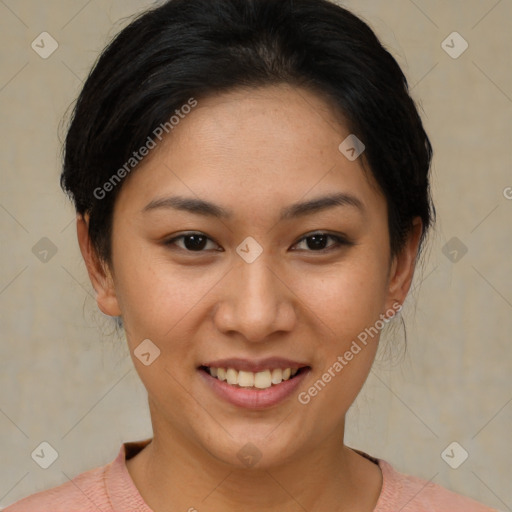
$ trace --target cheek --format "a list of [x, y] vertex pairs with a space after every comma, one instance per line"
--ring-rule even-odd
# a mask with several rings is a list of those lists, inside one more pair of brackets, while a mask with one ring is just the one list
[[[123, 316], [123, 321], [127, 340], [134, 366], [150, 397], [155, 400], [163, 414], [174, 424], [183, 424], [186, 428], [186, 417], [196, 411], [189, 395], [183, 392], [183, 387], [180, 383], [184, 382], [194, 364], [193, 340], [197, 338], [193, 331], [201, 320], [197, 316], [200, 309], [200, 300], [215, 283], [208, 275], [193, 277], [190, 273], [144, 251], [124, 251], [121, 243], [118, 254], [123, 255], [116, 260], [116, 291]], [[150, 360], [148, 366], [144, 362], [142, 354], [150, 352]], [[148, 338], [159, 350], [146, 343]]]
[[117, 248], [119, 257], [115, 260], [116, 276], [116, 292], [121, 310], [129, 344], [132, 350], [144, 339], [148, 338], [155, 342], [161, 349], [174, 352], [179, 351], [193, 339], [192, 327], [201, 309], [201, 301], [207, 299], [208, 293], [222, 277], [222, 272], [218, 269], [205, 272], [205, 268], [172, 265], [164, 253], [156, 252], [154, 248], [143, 246], [137, 249], [124, 247], [120, 242]]
[[328, 270], [321, 273], [308, 272], [306, 278], [297, 277], [294, 291], [307, 305], [308, 310], [312, 311], [318, 319], [318, 323], [337, 349], [341, 349], [367, 327], [375, 324], [385, 305], [387, 277], [386, 269], [375, 255], [370, 252], [360, 251], [357, 255], [336, 265], [330, 266]]
[[312, 416], [323, 417], [323, 427], [327, 430], [336, 427], [359, 393], [370, 371], [378, 346], [380, 331], [375, 329], [376, 322], [381, 323], [380, 317], [385, 303], [386, 271], [376, 258], [361, 255], [350, 264], [345, 264], [331, 270], [328, 275], [319, 279], [310, 278], [302, 283], [301, 296], [310, 297], [307, 306], [318, 319], [315, 331], [317, 342], [315, 353], [316, 361], [315, 371], [298, 396], [298, 400]]

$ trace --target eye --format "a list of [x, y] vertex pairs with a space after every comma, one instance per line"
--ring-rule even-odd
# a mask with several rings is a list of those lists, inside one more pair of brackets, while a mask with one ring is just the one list
[[[208, 246], [208, 242], [212, 242], [216, 246], [218, 247], [216, 243], [208, 237], [202, 233], [195, 232], [193, 233], [189, 233], [178, 236], [166, 241], [164, 245], [169, 246], [176, 245], [180, 248], [186, 251], [191, 252], [204, 252], [203, 249]], [[176, 241], [183, 241], [183, 245], [179, 245]]]
[[[294, 247], [298, 246], [305, 243], [307, 252], [324, 252], [332, 250], [344, 245], [353, 245], [345, 237], [337, 235], [330, 234], [323, 232], [316, 232], [308, 235], [302, 238]], [[209, 241], [215, 246], [208, 249], [212, 250], [219, 250], [214, 247], [220, 247], [214, 241], [204, 234], [199, 232], [192, 232], [177, 236], [165, 242], [166, 247], [176, 245], [181, 249], [188, 252], [204, 252], [208, 247]], [[328, 239], [334, 240], [334, 243], [326, 246]]]
[[[347, 245], [353, 245], [347, 239], [341, 236], [326, 233], [322, 232], [316, 232], [318, 233], [313, 233], [302, 238], [296, 245], [297, 246], [304, 242], [309, 249], [311, 249], [307, 252], [324, 252], [329, 251], [335, 249], [340, 246]], [[327, 239], [331, 239], [336, 242], [326, 247]]]

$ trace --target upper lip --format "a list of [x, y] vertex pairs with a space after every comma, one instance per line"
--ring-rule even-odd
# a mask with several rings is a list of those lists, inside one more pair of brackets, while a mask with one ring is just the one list
[[232, 368], [239, 371], [259, 372], [268, 369], [275, 369], [298, 368], [296, 369], [309, 366], [304, 363], [280, 357], [272, 357], [258, 360], [253, 359], [251, 360], [240, 358], [234, 358], [220, 359], [206, 362], [200, 366], [204, 366], [216, 368]]

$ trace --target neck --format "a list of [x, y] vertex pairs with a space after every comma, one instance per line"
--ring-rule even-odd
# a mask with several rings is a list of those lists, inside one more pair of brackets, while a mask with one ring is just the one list
[[168, 432], [163, 425], [153, 425], [154, 435], [152, 442], [143, 450], [127, 462], [128, 470], [144, 500], [154, 512], [168, 511], [170, 503], [173, 510], [224, 512], [242, 509], [248, 512], [264, 511], [314, 511], [327, 510], [341, 512], [370, 512], [374, 510], [382, 484], [382, 475], [378, 467], [343, 444], [343, 428], [308, 451], [296, 454], [293, 459], [271, 467], [240, 468], [224, 463], [176, 431]]

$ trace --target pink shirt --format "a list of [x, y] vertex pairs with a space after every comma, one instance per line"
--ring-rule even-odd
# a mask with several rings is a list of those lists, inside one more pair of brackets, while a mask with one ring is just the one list
[[[85, 472], [59, 486], [29, 496], [5, 508], [3, 512], [99, 512], [152, 512], [139, 493], [127, 469], [125, 461], [132, 457], [152, 440], [147, 439], [142, 441], [128, 442], [123, 444], [115, 460], [108, 464]], [[390, 464], [381, 459], [376, 459], [358, 451], [369, 459], [378, 463], [383, 475], [383, 483], [381, 493], [374, 512], [498, 512], [471, 499], [447, 490], [439, 485], [414, 477], [402, 474], [394, 470]]]

